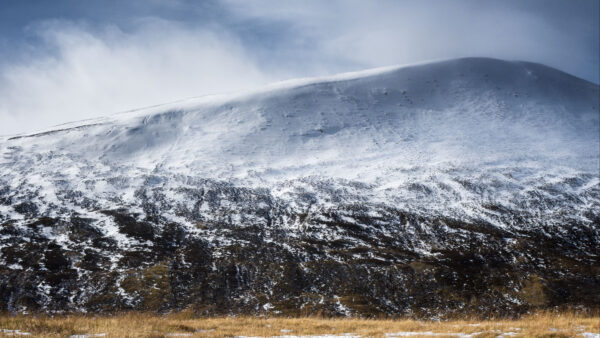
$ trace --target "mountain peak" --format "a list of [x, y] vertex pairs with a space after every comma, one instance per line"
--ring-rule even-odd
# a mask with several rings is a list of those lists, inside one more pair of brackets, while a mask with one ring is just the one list
[[195, 99], [57, 127], [41, 133], [0, 140], [0, 305], [12, 311], [99, 311], [104, 308], [170, 310], [192, 306], [213, 313], [260, 313], [273, 307], [278, 311], [303, 308], [330, 314], [391, 314], [481, 311], [511, 314], [545, 306], [598, 303], [596, 270], [598, 253], [600, 211], [598, 86], [545, 66], [481, 58], [466, 58], [283, 83], [250, 93]]
[[[4, 143], [65, 151], [92, 160], [115, 161], [149, 169], [165, 166], [182, 173], [192, 170], [205, 177], [254, 176], [259, 172], [298, 175], [313, 175], [328, 170], [346, 178], [355, 178], [373, 172], [371, 165], [378, 167], [393, 162], [409, 166], [440, 163], [514, 161], [534, 156], [545, 161], [573, 161], [573, 157], [593, 157], [598, 133], [598, 86], [542, 65], [485, 58], [464, 58], [400, 67], [391, 67], [316, 79], [303, 79], [277, 84], [253, 92], [224, 97], [212, 97], [171, 104], [61, 127], [25, 137], [15, 137]], [[596, 165], [595, 161], [585, 160], [581, 165]], [[349, 171], [338, 166], [356, 168]]]

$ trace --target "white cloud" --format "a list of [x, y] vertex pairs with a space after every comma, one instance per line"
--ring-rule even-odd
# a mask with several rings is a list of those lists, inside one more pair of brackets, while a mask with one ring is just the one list
[[584, 61], [581, 42], [574, 34], [577, 23], [570, 22], [561, 26], [539, 13], [522, 10], [489, 1], [433, 1], [421, 0], [389, 1], [377, 0], [369, 1], [347, 0], [284, 2], [273, 3], [267, 0], [244, 1], [240, 0], [229, 0], [228, 4], [238, 15], [266, 21], [281, 21], [295, 28], [296, 33], [315, 42], [315, 47], [311, 52], [323, 60], [327, 58], [359, 67], [373, 67], [386, 65], [414, 63], [429, 60], [468, 56], [485, 56], [539, 62], [568, 70], [576, 70], [577, 65]]
[[133, 32], [125, 33], [115, 27], [107, 27], [100, 32], [93, 33], [83, 25], [57, 21], [45, 23], [36, 28], [48, 47], [55, 51], [21, 63], [4, 66], [0, 71], [0, 128], [0, 134], [11, 134], [34, 130], [70, 121], [105, 115], [112, 113], [201, 95], [245, 89], [271, 80], [259, 70], [235, 38], [224, 33], [217, 33], [211, 30], [185, 29], [173, 23], [154, 19], [145, 19]]

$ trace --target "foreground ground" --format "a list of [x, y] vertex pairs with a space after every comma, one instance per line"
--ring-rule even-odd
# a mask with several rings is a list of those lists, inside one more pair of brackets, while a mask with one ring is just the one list
[[404, 336], [479, 337], [506, 337], [510, 336], [533, 337], [600, 337], [600, 316], [542, 313], [531, 315], [515, 320], [462, 320], [440, 321], [345, 319], [229, 317], [213, 318], [193, 318], [184, 314], [161, 316], [136, 313], [131, 313], [118, 316], [59, 316], [55, 317], [37, 316], [16, 316], [4, 315], [0, 316], [0, 336], [31, 335], [45, 337], [156, 337], [179, 336], [218, 337], [247, 336], [276, 337], [318, 336], [323, 337], [398, 337]]

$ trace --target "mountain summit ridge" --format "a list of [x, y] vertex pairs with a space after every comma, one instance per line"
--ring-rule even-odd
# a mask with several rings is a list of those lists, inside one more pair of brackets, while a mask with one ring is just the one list
[[[397, 67], [357, 74], [344, 75], [323, 80], [301, 80], [309, 84], [279, 85], [274, 89], [255, 92], [188, 106], [177, 104], [96, 120], [89, 124], [47, 131], [36, 136], [75, 133], [71, 145], [68, 137], [63, 137], [67, 147], [82, 146], [76, 137], [96, 138], [89, 146], [67, 151], [131, 158], [139, 150], [144, 158], [156, 156], [148, 165], [155, 166], [168, 161], [174, 166], [191, 165], [190, 158], [236, 164], [255, 171], [281, 160], [291, 153], [292, 158], [309, 158], [319, 164], [318, 158], [337, 158], [330, 152], [364, 148], [364, 152], [394, 152], [394, 147], [428, 148], [433, 143], [447, 143], [448, 149], [486, 143], [512, 145], [512, 151], [541, 142], [558, 141], [551, 147], [566, 152], [589, 153], [590, 149], [564, 149], [564, 142], [598, 134], [597, 100], [598, 86], [537, 64], [478, 58], [466, 58], [405, 67]], [[461, 156], [484, 153], [496, 148], [472, 149], [460, 149]], [[218, 175], [225, 168], [207, 168], [203, 175]], [[414, 157], [415, 151], [395, 155], [405, 158]], [[473, 134], [473, 128], [486, 129], [486, 133]], [[570, 136], [547, 134], [568, 131]], [[454, 143], [450, 142], [448, 134], [455, 132]], [[533, 139], [518, 143], [516, 139], [525, 137]], [[543, 105], [553, 105], [563, 110], [549, 109]], [[525, 124], [526, 130], [519, 130], [519, 124]], [[589, 107], [577, 106], [586, 101]], [[527, 110], [518, 105], [531, 105]], [[416, 162], [427, 160], [417, 157]], [[180, 148], [184, 153], [176, 156]]]
[[238, 92], [214, 94], [177, 100], [171, 102], [155, 104], [150, 106], [119, 112], [102, 117], [64, 123], [34, 132], [2, 136], [7, 138], [28, 137], [59, 130], [85, 126], [88, 120], [95, 124], [111, 118], [117, 119], [130, 117], [141, 114], [150, 115], [175, 110], [190, 110], [199, 109], [207, 105], [225, 103], [263, 94], [275, 93], [284, 90], [292, 90], [296, 88], [321, 84], [332, 84], [336, 82], [357, 80], [377, 76], [383, 76], [406, 70], [441, 65], [447, 68], [452, 68], [452, 64], [459, 64], [488, 63], [520, 65], [525, 68], [541, 70], [551, 73], [556, 77], [570, 78], [572, 84], [579, 81], [578, 86], [584, 85], [593, 87], [598, 85], [570, 74], [542, 64], [528, 61], [509, 61], [487, 57], [465, 57], [454, 59], [441, 59], [409, 64], [386, 66], [358, 71], [354, 71], [331, 75], [284, 80], [261, 86], [257, 88]]

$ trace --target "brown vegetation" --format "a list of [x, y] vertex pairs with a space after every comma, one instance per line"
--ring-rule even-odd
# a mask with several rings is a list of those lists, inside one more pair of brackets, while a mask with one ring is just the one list
[[513, 334], [523, 337], [570, 337], [586, 332], [600, 333], [600, 316], [572, 313], [537, 313], [513, 320], [502, 319], [496, 320], [476, 320], [422, 321], [403, 319], [331, 319], [310, 317], [300, 318], [219, 317], [211, 318], [194, 318], [190, 313], [183, 312], [161, 316], [153, 314], [139, 313], [128, 313], [112, 316], [88, 316], [78, 315], [53, 317], [32, 315], [0, 315], [0, 336], [15, 334], [11, 330], [17, 330], [41, 337], [61, 337], [80, 334], [103, 334], [107, 337], [161, 337], [173, 335], [207, 337], [227, 337], [239, 335], [268, 337], [286, 335], [346, 334], [351, 333], [364, 337], [385, 337], [385, 333], [420, 332], [426, 337], [428, 332], [451, 336], [458, 333], [471, 334], [478, 333], [473, 337], [496, 337], [503, 333]]

